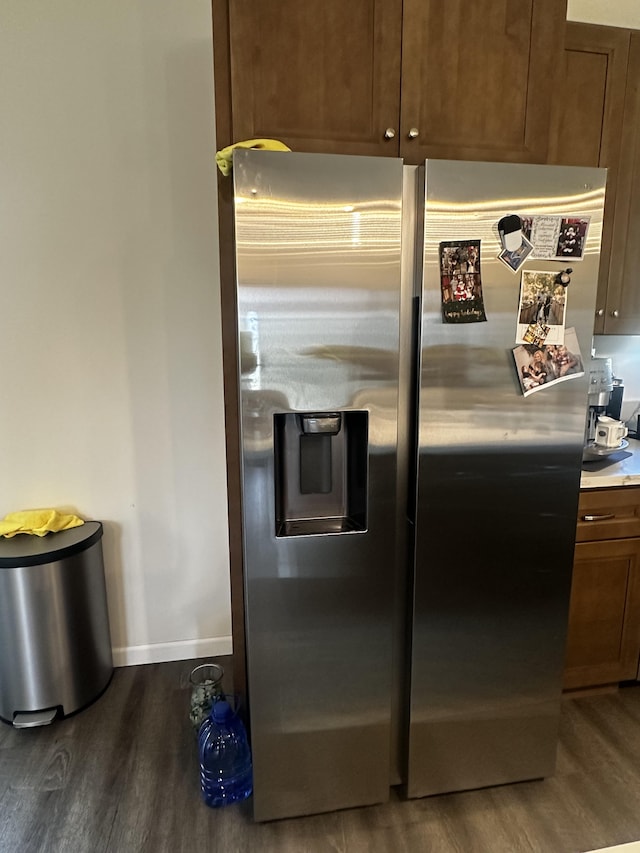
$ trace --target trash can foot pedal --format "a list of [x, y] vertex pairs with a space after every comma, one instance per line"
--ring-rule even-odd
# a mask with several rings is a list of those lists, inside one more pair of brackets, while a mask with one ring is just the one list
[[13, 720], [13, 726], [17, 728], [25, 728], [46, 725], [50, 724], [55, 718], [58, 712], [58, 707], [41, 711], [17, 713]]

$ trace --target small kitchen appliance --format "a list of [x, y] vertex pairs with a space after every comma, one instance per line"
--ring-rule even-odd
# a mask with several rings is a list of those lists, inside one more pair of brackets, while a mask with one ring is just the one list
[[608, 404], [606, 408], [606, 415], [614, 419], [619, 420], [621, 419], [621, 414], [624, 391], [624, 384], [622, 379], [613, 376], [613, 385]]
[[585, 447], [595, 441], [597, 420], [599, 416], [606, 414], [609, 405], [614, 384], [611, 358], [599, 358], [593, 357], [590, 364], [587, 420], [585, 436]]

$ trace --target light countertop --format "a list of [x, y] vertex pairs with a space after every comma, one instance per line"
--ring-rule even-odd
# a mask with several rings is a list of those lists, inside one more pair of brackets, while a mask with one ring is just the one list
[[625, 452], [633, 454], [627, 455], [618, 462], [603, 467], [601, 462], [587, 463], [583, 468], [581, 479], [581, 489], [587, 489], [629, 486], [640, 486], [640, 441], [635, 439], [628, 439], [629, 445]]

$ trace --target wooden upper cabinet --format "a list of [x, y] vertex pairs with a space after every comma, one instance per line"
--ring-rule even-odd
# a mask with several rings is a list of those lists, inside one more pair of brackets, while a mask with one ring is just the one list
[[606, 167], [608, 171], [605, 210], [595, 323], [595, 333], [601, 333], [605, 330], [607, 297], [611, 264], [620, 259], [612, 259], [611, 248], [615, 225], [628, 60], [629, 56], [630, 34], [629, 30], [579, 23], [567, 22], [565, 48], [560, 74], [552, 103], [548, 162], [563, 165]]
[[409, 163], [419, 163], [427, 157], [544, 163], [547, 155], [549, 108], [555, 71], [562, 56], [567, 0], [349, 0], [213, 0], [217, 127], [219, 147], [247, 138], [274, 137], [298, 151], [401, 156]]
[[[228, 0], [224, 3], [214, 0], [214, 51], [224, 37], [225, 21], [228, 26], [228, 61], [230, 72], [230, 94], [229, 115], [233, 139], [218, 139], [219, 146], [246, 139], [263, 137], [276, 138], [298, 151], [398, 156], [402, 0], [294, 0]], [[226, 94], [216, 87], [217, 102]]]
[[640, 267], [640, 32], [633, 31], [630, 37], [629, 58], [619, 170], [618, 188], [616, 200], [612, 246], [603, 330], [607, 334], [638, 334], [640, 330], [640, 279], [638, 271]]
[[565, 0], [404, 0], [400, 153], [408, 163], [418, 163], [427, 157], [492, 161], [545, 162], [547, 153], [549, 108], [554, 89], [554, 75], [563, 52], [566, 9]]

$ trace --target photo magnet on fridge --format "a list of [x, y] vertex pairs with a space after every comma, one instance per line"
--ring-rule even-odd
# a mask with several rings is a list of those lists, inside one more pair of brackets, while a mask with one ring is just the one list
[[542, 346], [545, 342], [551, 327], [538, 322], [534, 323], [531, 323], [523, 337], [523, 342], [540, 346]]
[[547, 345], [523, 344], [512, 350], [520, 387], [524, 397], [537, 391], [567, 380], [577, 378], [584, 375], [584, 367], [576, 333], [574, 328], [567, 328], [565, 336], [565, 343], [560, 345]]
[[566, 260], [579, 261], [583, 260], [590, 220], [590, 216], [573, 216], [540, 215], [522, 217], [522, 229], [525, 237], [532, 245], [531, 259], [541, 259], [559, 261]]
[[523, 229], [523, 222], [520, 216], [516, 214], [510, 214], [501, 218], [497, 224], [502, 249], [497, 258], [514, 273], [518, 271], [533, 249], [532, 245], [525, 235]]
[[560, 231], [556, 251], [556, 259], [563, 259], [582, 260], [584, 256], [584, 247], [589, 224], [589, 218], [563, 218], [561, 221]]
[[442, 313], [443, 323], [464, 323], [483, 322], [487, 320], [484, 307], [480, 269], [480, 240], [468, 240], [466, 241], [446, 241], [439, 244]]
[[517, 323], [516, 343], [528, 344], [534, 341], [557, 345], [564, 343], [567, 294], [566, 288], [556, 282], [556, 272], [525, 270], [522, 274], [520, 298]]
[[499, 260], [503, 263], [515, 274], [527, 258], [531, 253], [533, 249], [532, 245], [526, 237], [522, 234], [520, 244], [515, 250], [511, 251], [504, 249], [498, 256]]
[[519, 248], [522, 238], [522, 221], [519, 215], [514, 214], [510, 214], [501, 218], [498, 223], [498, 230], [503, 248], [508, 252], [514, 252]]

